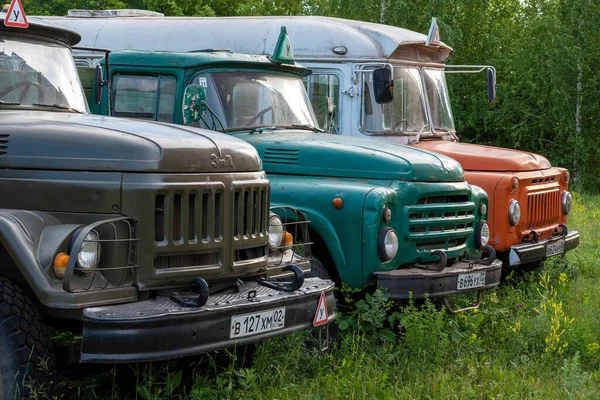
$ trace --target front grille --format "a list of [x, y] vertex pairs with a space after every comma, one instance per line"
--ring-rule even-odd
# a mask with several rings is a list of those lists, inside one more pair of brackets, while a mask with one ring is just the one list
[[453, 195], [451, 196], [438, 196], [419, 199], [417, 205], [406, 207], [409, 223], [405, 233], [405, 238], [410, 241], [415, 242], [418, 249], [430, 250], [439, 249], [448, 250], [465, 244], [467, 237], [473, 233], [475, 203], [468, 201], [468, 195]]
[[215, 186], [209, 186], [203, 189], [171, 193], [159, 194], [155, 195], [155, 220], [154, 231], [155, 241], [162, 244], [192, 244], [200, 242], [207, 243], [220, 240], [223, 235], [224, 213], [224, 197], [222, 189]]
[[527, 222], [526, 226], [528, 230], [534, 230], [558, 224], [560, 220], [561, 207], [560, 192], [559, 187], [542, 192], [530, 193], [527, 199], [527, 209], [528, 213], [526, 217]]
[[180, 268], [201, 266], [210, 265], [217, 265], [220, 261], [219, 252], [210, 252], [212, 253], [200, 254], [170, 255], [161, 255], [156, 257], [154, 266], [158, 269]]
[[240, 240], [248, 239], [267, 234], [267, 224], [269, 212], [268, 193], [268, 186], [255, 186], [239, 185], [234, 190], [234, 204], [233, 213], [234, 211], [233, 232], [234, 238]]

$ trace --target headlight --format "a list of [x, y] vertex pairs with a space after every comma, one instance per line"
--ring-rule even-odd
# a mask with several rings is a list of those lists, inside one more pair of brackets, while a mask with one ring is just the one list
[[477, 249], [478, 249], [486, 245], [489, 241], [490, 235], [490, 231], [488, 223], [485, 221], [479, 221], [475, 233], [475, 242]]
[[568, 215], [571, 212], [572, 208], [572, 198], [571, 194], [567, 191], [564, 191], [562, 197], [562, 211], [564, 215]]
[[79, 252], [77, 256], [77, 264], [80, 270], [85, 273], [89, 272], [97, 268], [100, 258], [100, 254], [101, 250], [99, 241], [99, 236], [96, 231], [92, 230], [86, 236], [82, 244]]
[[396, 256], [398, 249], [398, 238], [396, 232], [392, 228], [386, 227], [380, 231], [378, 241], [378, 250], [380, 258], [385, 261], [388, 261], [392, 259]]
[[284, 237], [284, 230], [281, 219], [276, 215], [272, 215], [269, 220], [269, 230], [268, 228], [269, 236], [269, 244], [271, 249], [275, 250], [279, 248], [281, 244]]
[[519, 223], [521, 214], [520, 204], [517, 200], [512, 200], [509, 205], [509, 213], [508, 211], [509, 222], [511, 226], [515, 226]]

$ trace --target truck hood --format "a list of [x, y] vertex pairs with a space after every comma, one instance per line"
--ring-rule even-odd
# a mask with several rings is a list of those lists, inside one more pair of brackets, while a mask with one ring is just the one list
[[404, 180], [434, 182], [463, 181], [464, 177], [462, 169], [458, 162], [447, 157], [411, 147], [365, 139], [302, 131], [285, 130], [251, 134], [247, 133], [236, 135], [254, 145], [263, 160], [265, 172], [270, 173], [365, 179]]
[[250, 172], [259, 170], [263, 167], [257, 153], [250, 145], [233, 137], [206, 130], [162, 123], [60, 112], [14, 110], [10, 111], [0, 111], [0, 168], [139, 172], [186, 173]]
[[533, 171], [551, 168], [550, 162], [543, 156], [532, 153], [517, 150], [480, 145], [437, 140], [435, 141], [422, 141], [414, 145], [419, 148], [446, 155], [460, 162], [464, 170], [469, 171]]

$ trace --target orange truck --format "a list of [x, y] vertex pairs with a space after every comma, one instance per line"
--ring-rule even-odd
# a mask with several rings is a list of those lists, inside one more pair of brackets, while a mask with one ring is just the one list
[[[572, 207], [572, 197], [568, 191], [569, 171], [554, 167], [542, 156], [523, 151], [460, 143], [455, 130], [445, 74], [486, 71], [488, 76], [488, 95], [491, 102], [495, 96], [495, 68], [488, 66], [470, 66], [446, 65], [453, 50], [439, 40], [439, 31], [434, 19], [428, 35], [392, 26], [326, 17], [255, 17], [185, 18], [165, 17], [161, 14], [129, 15], [129, 11], [92, 12], [74, 10], [66, 17], [47, 17], [50, 21], [81, 33], [83, 46], [109, 48], [115, 51], [129, 49], [182, 52], [210, 48], [257, 54], [264, 54], [276, 44], [281, 26], [285, 26], [294, 47], [294, 59], [314, 72], [304, 80], [319, 126], [332, 134], [370, 138], [374, 140], [410, 145], [452, 157], [461, 163], [469, 183], [482, 187], [489, 196], [490, 243], [506, 267], [538, 267], [549, 257], [563, 254], [579, 245], [579, 233], [567, 229], [567, 217]], [[83, 51], [74, 55], [81, 66], [99, 62]]]

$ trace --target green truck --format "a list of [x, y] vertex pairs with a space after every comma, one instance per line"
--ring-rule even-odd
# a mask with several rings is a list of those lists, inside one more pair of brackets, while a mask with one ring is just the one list
[[[448, 157], [405, 146], [326, 134], [318, 128], [302, 79], [311, 72], [295, 63], [289, 40], [283, 28], [273, 56], [255, 55], [210, 50], [182, 53], [131, 51], [113, 52], [103, 63], [103, 80], [110, 80], [110, 91], [105, 85], [102, 96], [97, 96], [98, 82], [88, 81], [92, 113], [200, 126], [221, 131], [252, 144], [258, 151], [270, 181], [273, 204], [289, 204], [308, 216], [313, 253], [323, 264], [313, 267], [313, 273], [358, 288], [376, 285], [385, 288], [392, 299], [441, 297], [493, 287], [499, 284], [501, 265], [492, 249], [486, 245], [489, 238], [487, 196], [484, 191], [465, 182], [461, 165]], [[79, 56], [81, 75], [85, 75], [85, 59]]]
[[[298, 234], [307, 226], [302, 213], [281, 204], [270, 213], [270, 187], [256, 149], [239, 139], [206, 130], [152, 122], [90, 115], [70, 49], [80, 39], [76, 33], [32, 19], [26, 29], [5, 27], [6, 14], [0, 13], [0, 259], [0, 399], [31, 396], [27, 388], [34, 378], [40, 384], [47, 380], [55, 359], [69, 357], [71, 361], [91, 363], [133, 362], [171, 359], [246, 344], [318, 326], [325, 327], [336, 318], [332, 281], [304, 276], [309, 270], [310, 245], [308, 236]], [[54, 350], [46, 329], [48, 325], [80, 334], [83, 340]]]

